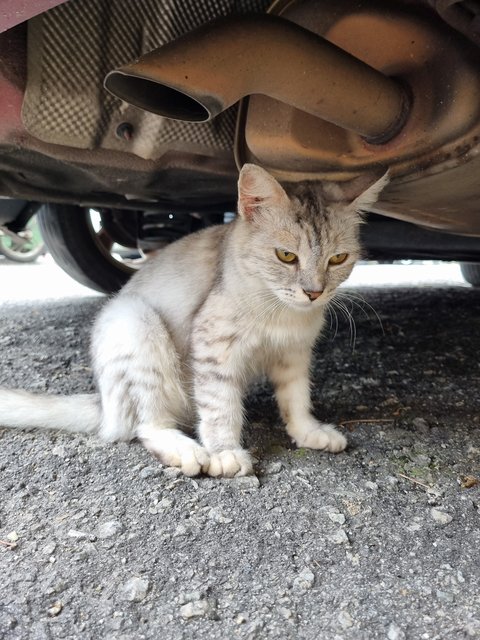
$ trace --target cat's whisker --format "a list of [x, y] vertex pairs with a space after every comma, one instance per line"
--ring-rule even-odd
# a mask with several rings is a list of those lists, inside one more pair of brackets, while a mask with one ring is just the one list
[[368, 319], [370, 318], [364, 307], [366, 306], [373, 314], [377, 320], [380, 326], [383, 335], [385, 335], [385, 332], [382, 320], [378, 313], [370, 303], [363, 298], [360, 294], [356, 295], [349, 292], [348, 293], [340, 291], [337, 291], [337, 295], [341, 297], [347, 298], [352, 301], [352, 303], [359, 307]]
[[347, 309], [346, 310], [346, 314], [347, 314], [350, 325], [351, 333], [351, 339], [352, 353], [354, 353], [356, 344], [357, 333], [356, 324], [354, 317], [351, 311]]
[[356, 344], [356, 337], [357, 333], [355, 320], [352, 314], [349, 310], [343, 303], [343, 302], [335, 298], [330, 302], [339, 309], [349, 322], [350, 334], [350, 343], [352, 347], [352, 353], [354, 352]]
[[330, 329], [332, 329], [333, 321], [334, 318], [335, 322], [335, 329], [334, 334], [332, 338], [332, 341], [334, 341], [338, 333], [339, 324], [338, 319], [338, 317], [335, 309], [333, 305], [331, 306], [330, 307], [330, 303], [329, 303], [326, 308], [329, 314], [330, 320]]
[[259, 291], [250, 296], [248, 301], [249, 307], [257, 309], [261, 307], [253, 321], [256, 321], [262, 317], [266, 317], [271, 313], [286, 306], [281, 300], [269, 291]]
[[251, 318], [249, 323], [247, 326], [247, 333], [258, 324], [273, 316], [277, 310], [281, 309], [285, 306], [278, 298], [274, 298], [253, 317]]
[[263, 319], [269, 318], [273, 318], [274, 315], [278, 313], [278, 316], [285, 308], [286, 310], [287, 306], [284, 302], [277, 298], [272, 303], [265, 311]]
[[339, 324], [338, 315], [335, 309], [332, 309], [334, 314], [335, 320], [335, 327], [334, 340], [338, 334], [339, 326]]
[[337, 292], [337, 296], [342, 299], [347, 300], [351, 304], [353, 309], [353, 305], [357, 306], [362, 312], [365, 317], [365, 318], [369, 319], [370, 317], [363, 306], [361, 304], [348, 294]]
[[332, 330], [333, 324], [333, 316], [330, 308], [327, 305], [326, 310], [328, 312], [329, 320], [329, 329]]

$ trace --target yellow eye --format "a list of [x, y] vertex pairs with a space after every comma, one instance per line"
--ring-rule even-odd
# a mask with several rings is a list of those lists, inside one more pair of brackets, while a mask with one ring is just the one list
[[339, 265], [345, 262], [347, 259], [349, 255], [348, 253], [341, 253], [333, 256], [329, 259], [329, 264], [332, 265]]
[[279, 260], [285, 263], [292, 263], [296, 262], [298, 258], [297, 255], [291, 252], [280, 249], [276, 248], [278, 249], [275, 249], [276, 256], [277, 256]]

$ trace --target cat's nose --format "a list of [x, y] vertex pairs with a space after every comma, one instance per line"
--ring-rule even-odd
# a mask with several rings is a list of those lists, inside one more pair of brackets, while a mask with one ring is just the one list
[[303, 289], [303, 291], [308, 298], [312, 301], [316, 300], [323, 292], [323, 290], [315, 291], [307, 291]]

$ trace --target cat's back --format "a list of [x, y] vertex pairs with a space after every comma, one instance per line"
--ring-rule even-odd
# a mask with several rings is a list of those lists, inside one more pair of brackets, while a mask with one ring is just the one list
[[187, 236], [155, 252], [147, 261], [138, 273], [134, 275], [119, 295], [139, 294], [163, 314], [168, 324], [175, 326], [191, 317], [206, 298], [212, 287], [220, 268], [222, 249], [230, 233], [232, 224], [213, 226]]

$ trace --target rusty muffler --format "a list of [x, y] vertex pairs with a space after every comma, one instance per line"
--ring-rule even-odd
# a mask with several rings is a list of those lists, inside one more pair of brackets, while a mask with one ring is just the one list
[[407, 119], [410, 106], [409, 94], [403, 85], [366, 64], [325, 39], [287, 20], [271, 15], [254, 15], [217, 20], [141, 57], [136, 61], [108, 74], [105, 80], [105, 88], [124, 101], [148, 111], [173, 119], [201, 122], [208, 121], [244, 97], [254, 94], [263, 94], [363, 136], [369, 143], [380, 144], [391, 139], [401, 130]]

